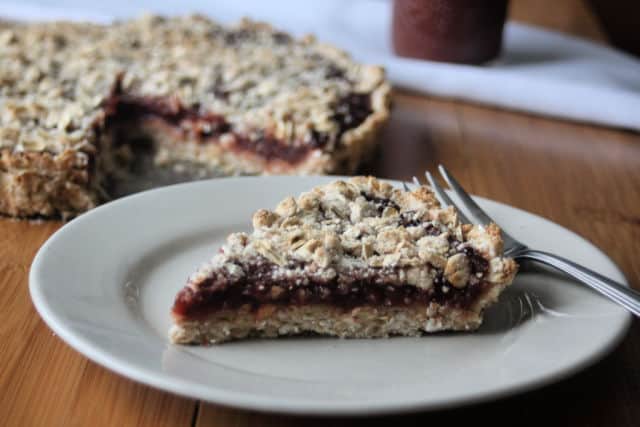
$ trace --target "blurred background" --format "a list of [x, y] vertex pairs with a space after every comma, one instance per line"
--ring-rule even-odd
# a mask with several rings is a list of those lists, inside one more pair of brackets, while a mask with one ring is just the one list
[[[107, 2], [87, 2], [83, 0], [0, 0], [0, 16], [30, 20], [70, 19], [102, 22], [139, 16], [145, 12], [179, 15], [200, 11], [224, 23], [234, 22], [244, 16], [267, 21], [280, 28], [298, 35], [312, 32], [320, 39], [345, 49], [360, 62], [384, 65], [391, 83], [398, 89], [442, 99], [457, 100], [547, 117], [640, 132], [640, 33], [639, 29], [640, 2], [636, 0], [486, 0], [481, 3], [465, 0], [397, 0], [395, 4], [404, 4], [408, 11], [399, 26], [408, 38], [418, 37], [418, 52], [402, 56], [393, 45], [393, 0], [327, 0], [301, 3], [295, 0], [246, 0], [224, 1], [189, 0], [167, 2], [114, 0]], [[435, 58], [420, 50], [430, 38], [437, 39], [445, 53], [456, 44], [477, 43], [476, 26], [448, 37], [457, 27], [454, 12], [439, 9], [452, 9], [455, 4], [466, 5], [458, 11], [474, 7], [476, 15], [482, 16], [485, 5], [508, 5], [506, 26], [498, 54], [470, 58]], [[423, 25], [413, 11], [431, 7], [437, 17], [430, 21], [440, 25], [442, 34], [432, 31], [437, 25]], [[443, 15], [451, 18], [443, 23], [436, 18]], [[441, 60], [457, 60], [452, 64]], [[493, 25], [503, 25], [495, 19]]]

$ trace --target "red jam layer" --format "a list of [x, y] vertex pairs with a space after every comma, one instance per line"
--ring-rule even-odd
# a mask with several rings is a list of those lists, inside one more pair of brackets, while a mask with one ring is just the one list
[[[244, 265], [238, 264], [246, 274], [239, 280], [232, 280], [223, 269], [216, 271], [200, 285], [196, 292], [187, 286], [178, 293], [173, 308], [173, 314], [179, 318], [202, 318], [218, 310], [233, 309], [248, 305], [255, 311], [263, 304], [292, 305], [322, 304], [348, 309], [360, 306], [407, 306], [415, 304], [425, 305], [434, 302], [458, 308], [469, 308], [490, 285], [481, 279], [474, 280], [465, 287], [460, 289], [452, 286], [440, 275], [434, 280], [434, 285], [429, 289], [423, 289], [412, 285], [395, 283], [397, 276], [392, 269], [379, 269], [368, 272], [366, 276], [356, 273], [340, 274], [331, 279], [313, 279], [301, 280], [303, 276], [274, 279], [274, 272], [278, 267], [268, 261]], [[487, 266], [486, 260], [470, 250], [469, 253], [472, 258], [481, 258], [471, 262], [473, 274], [486, 272]]]
[[[190, 135], [193, 139], [201, 143], [216, 143], [222, 135], [232, 135], [232, 149], [252, 152], [268, 160], [282, 160], [294, 164], [304, 160], [311, 151], [325, 147], [330, 141], [330, 134], [312, 130], [306, 140], [291, 144], [281, 140], [263, 131], [259, 131], [253, 136], [234, 131], [233, 127], [224, 116], [202, 110], [199, 105], [185, 106], [176, 98], [162, 97], [136, 96], [124, 93], [121, 87], [121, 79], [118, 79], [104, 105], [106, 115], [105, 126], [133, 122], [146, 118], [159, 119], [179, 132]], [[352, 93], [346, 96], [334, 107], [335, 111], [333, 118], [338, 126], [338, 139], [344, 132], [358, 126], [372, 113], [369, 94]]]

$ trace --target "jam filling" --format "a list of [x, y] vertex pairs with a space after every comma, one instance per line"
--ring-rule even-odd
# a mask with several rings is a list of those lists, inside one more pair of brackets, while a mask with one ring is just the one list
[[342, 98], [334, 107], [335, 113], [332, 118], [338, 123], [339, 129], [339, 135], [341, 135], [348, 130], [358, 126], [373, 112], [371, 105], [370, 95], [366, 93], [351, 93]]
[[361, 190], [361, 196], [365, 198], [365, 200], [375, 205], [377, 210], [380, 215], [382, 214], [385, 208], [389, 207], [393, 208], [400, 212], [400, 207], [395, 202], [388, 198], [382, 198], [371, 195]]
[[[236, 309], [242, 306], [248, 306], [255, 311], [265, 304], [292, 306], [322, 304], [341, 308], [346, 310], [362, 306], [409, 306], [417, 304], [425, 306], [432, 302], [463, 309], [470, 307], [487, 289], [490, 284], [476, 277], [476, 273], [485, 274], [489, 263], [472, 249], [467, 251], [472, 259], [479, 258], [485, 262], [471, 261], [472, 277], [478, 279], [470, 281], [465, 288], [454, 288], [440, 273], [435, 279], [432, 287], [425, 289], [406, 284], [398, 284], [393, 268], [375, 269], [362, 274], [355, 272], [347, 274], [339, 274], [330, 279], [310, 278], [304, 280], [299, 274], [284, 278], [274, 278], [274, 271], [279, 267], [265, 260], [253, 264], [238, 265], [245, 273], [241, 279], [232, 280], [224, 269], [217, 270], [201, 283], [196, 292], [187, 286], [178, 293], [173, 308], [174, 315], [183, 318], [202, 318], [218, 310], [229, 309]], [[288, 268], [300, 268], [302, 265], [292, 265]]]
[[231, 127], [221, 115], [200, 112], [196, 107], [187, 108], [176, 99], [141, 96], [135, 96], [124, 94], [114, 94], [108, 99], [105, 110], [110, 122], [133, 121], [142, 117], [150, 116], [160, 118], [168, 124], [175, 126], [179, 126], [187, 122], [195, 123], [194, 132], [200, 137], [219, 136], [230, 131]]
[[[331, 138], [329, 134], [312, 129], [305, 140], [289, 144], [264, 131], [258, 131], [252, 136], [234, 131], [233, 127], [224, 116], [202, 110], [199, 105], [185, 106], [176, 98], [164, 97], [136, 96], [124, 93], [121, 83], [122, 75], [115, 82], [110, 95], [104, 103], [105, 115], [104, 127], [108, 128], [117, 124], [130, 123], [147, 118], [161, 119], [165, 123], [183, 134], [189, 133], [199, 143], [216, 143], [222, 135], [232, 135], [231, 150], [250, 151], [268, 160], [282, 160], [294, 164], [304, 160], [311, 151], [322, 148], [329, 144]], [[372, 113], [369, 94], [352, 93], [340, 100], [334, 108], [336, 112], [333, 117], [338, 125], [338, 138], [346, 131], [358, 126]]]

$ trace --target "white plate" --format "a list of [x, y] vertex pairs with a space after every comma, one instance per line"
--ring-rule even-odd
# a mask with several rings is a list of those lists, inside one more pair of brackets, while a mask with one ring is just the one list
[[[579, 285], [558, 276], [524, 273], [486, 315], [484, 327], [474, 333], [439, 334], [417, 338], [396, 338], [385, 340], [342, 340], [327, 338], [298, 338], [246, 341], [204, 348], [169, 345], [166, 335], [173, 298], [194, 268], [210, 257], [231, 230], [248, 230], [252, 213], [260, 207], [273, 207], [279, 200], [335, 178], [323, 177], [274, 177], [266, 178], [228, 178], [167, 187], [130, 196], [99, 207], [65, 225], [46, 242], [35, 257], [29, 277], [32, 300], [43, 319], [65, 342], [92, 360], [120, 374], [149, 385], [191, 397], [244, 408], [303, 414], [369, 414], [449, 407], [508, 395], [558, 380], [598, 360], [622, 338], [631, 320], [624, 310]], [[480, 203], [508, 231], [537, 248], [556, 252], [623, 282], [625, 277], [603, 253], [574, 233], [534, 215], [495, 202], [479, 199]]]

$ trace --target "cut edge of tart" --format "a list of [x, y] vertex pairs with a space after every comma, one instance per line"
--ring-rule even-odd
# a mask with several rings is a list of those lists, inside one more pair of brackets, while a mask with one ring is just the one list
[[417, 336], [424, 333], [449, 330], [462, 331], [475, 330], [481, 325], [484, 311], [514, 279], [518, 268], [514, 260], [503, 257], [503, 244], [498, 225], [480, 226], [460, 223], [453, 207], [441, 208], [429, 186], [422, 186], [410, 192], [402, 191], [372, 177], [354, 177], [313, 188], [297, 197], [286, 197], [273, 211], [262, 209], [253, 214], [253, 233], [232, 233], [215, 256], [196, 271], [177, 295], [171, 312], [174, 323], [168, 333], [172, 343], [205, 345], [250, 337], [272, 337], [310, 333], [348, 338], [372, 338], [394, 336]]

